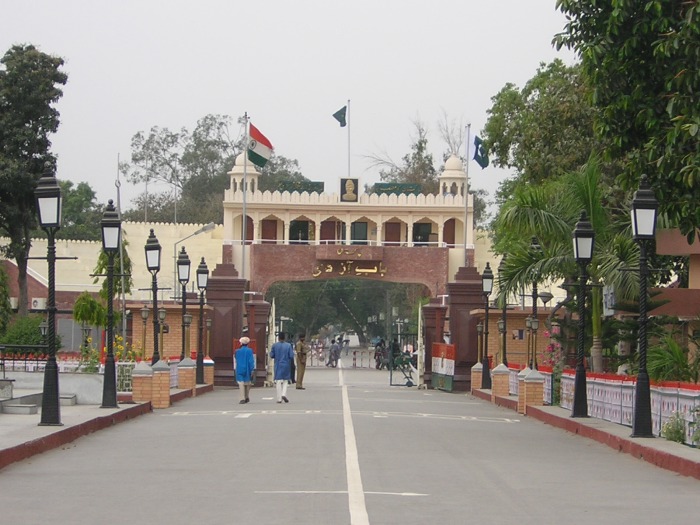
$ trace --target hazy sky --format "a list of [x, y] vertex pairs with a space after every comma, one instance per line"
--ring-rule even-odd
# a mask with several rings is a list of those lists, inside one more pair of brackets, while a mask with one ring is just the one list
[[[415, 132], [413, 121], [419, 120], [427, 126], [430, 149], [438, 162], [446, 149], [437, 128], [443, 114], [464, 126], [471, 122], [472, 137], [484, 127], [492, 98], [508, 81], [522, 87], [541, 63], [559, 57], [571, 65], [574, 56], [568, 52], [557, 53], [550, 44], [554, 34], [562, 30], [565, 20], [552, 0], [365, 0], [153, 1], [3, 0], [0, 7], [0, 53], [4, 54], [13, 44], [31, 43], [47, 53], [63, 57], [69, 80], [59, 105], [61, 125], [53, 140], [53, 150], [58, 156], [58, 178], [89, 182], [101, 203], [116, 196], [117, 158], [129, 162], [131, 136], [154, 126], [193, 130], [198, 119], [210, 113], [237, 117], [248, 111], [252, 122], [271, 140], [277, 153], [298, 160], [302, 173], [311, 180], [326, 182], [326, 192], [339, 192], [339, 178], [347, 176], [348, 128], [341, 128], [331, 115], [350, 100], [351, 173], [361, 184], [378, 182], [378, 170], [370, 167], [366, 155], [385, 153], [397, 162], [408, 152]], [[490, 167], [482, 170], [473, 160], [468, 168], [473, 187], [493, 192], [508, 172]], [[122, 181], [122, 207], [145, 189]]]

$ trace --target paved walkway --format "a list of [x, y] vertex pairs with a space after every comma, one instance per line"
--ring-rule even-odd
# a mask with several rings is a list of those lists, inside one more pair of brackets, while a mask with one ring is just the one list
[[[275, 404], [273, 388], [255, 388], [249, 405], [238, 405], [238, 390], [226, 387], [176, 402], [170, 409], [151, 411], [148, 404], [120, 405], [120, 409], [102, 409], [96, 406], [61, 406], [62, 427], [38, 427], [39, 415], [0, 415], [0, 495], [16, 504], [2, 512], [25, 523], [45, 523], [47, 516], [64, 523], [133, 523], [249, 523], [460, 523], [479, 519], [484, 523], [509, 523], [518, 516], [518, 523], [557, 523], [567, 511], [574, 522], [627, 523], [690, 522], [697, 517], [694, 503], [700, 477], [700, 451], [661, 439], [631, 440], [629, 428], [594, 419], [571, 419], [566, 411], [555, 407], [537, 408], [527, 417], [478, 399], [487, 392], [468, 394], [389, 387], [386, 371], [320, 368], [307, 370], [306, 391], [289, 390], [290, 404]], [[659, 469], [581, 437], [590, 438], [664, 467]], [[125, 497], [143, 495], [125, 507]], [[577, 432], [580, 436], [554, 429], [551, 425]]]

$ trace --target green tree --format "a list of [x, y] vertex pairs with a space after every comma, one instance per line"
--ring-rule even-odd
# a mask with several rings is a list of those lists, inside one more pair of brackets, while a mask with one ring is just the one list
[[59, 127], [59, 113], [55, 107], [62, 95], [61, 86], [67, 83], [67, 75], [60, 70], [64, 62], [62, 58], [43, 53], [31, 45], [14, 45], [0, 60], [4, 67], [0, 72], [0, 234], [10, 239], [9, 245], [1, 247], [2, 254], [15, 260], [18, 268], [19, 302], [19, 315], [27, 316], [27, 261], [31, 245], [31, 234], [37, 227], [34, 192], [39, 178], [46, 169], [53, 171], [55, 167], [55, 158], [50, 152], [51, 142], [49, 138]]
[[558, 48], [565, 46], [578, 52], [585, 73], [593, 90], [592, 99], [597, 110], [596, 133], [605, 140], [608, 157], [625, 159], [625, 169], [619, 180], [628, 188], [636, 187], [641, 173], [647, 174], [663, 212], [693, 241], [700, 222], [700, 142], [698, 136], [700, 125], [700, 71], [697, 66], [700, 49], [700, 6], [696, 0], [674, 2], [655, 0], [633, 2], [622, 0], [603, 2], [592, 0], [557, 0], [557, 7], [568, 19], [564, 32], [555, 37], [554, 42]]
[[520, 90], [512, 83], [506, 84], [492, 99], [492, 107], [486, 112], [489, 116], [482, 134], [488, 148], [491, 162], [496, 166], [515, 169], [518, 179], [524, 182], [539, 182], [577, 170], [585, 164], [590, 154], [600, 148], [600, 143], [594, 138], [593, 124], [596, 111], [589, 101], [590, 89], [585, 85], [580, 66], [566, 66], [558, 59], [549, 64], [541, 63], [535, 75]]
[[[170, 222], [203, 223], [223, 221], [223, 194], [230, 184], [228, 173], [234, 165], [236, 156], [243, 150], [243, 137], [233, 138], [231, 134], [233, 122], [230, 116], [208, 115], [198, 121], [194, 130], [190, 133], [185, 127], [175, 133], [165, 128], [153, 127], [148, 134], [139, 131], [132, 139], [132, 163], [121, 163], [120, 169], [130, 183], [163, 182], [174, 188], [172, 192], [153, 194], [143, 194], [134, 201], [131, 209], [124, 212], [125, 219]], [[260, 181], [260, 190], [275, 190], [282, 180], [306, 180], [300, 173], [297, 161], [274, 154], [262, 171]]]
[[100, 223], [103, 213], [96, 201], [95, 193], [88, 183], [81, 182], [76, 186], [70, 181], [59, 181], [62, 197], [62, 225], [57, 236], [63, 239], [80, 240], [101, 240], [101, 228]]
[[386, 155], [373, 154], [368, 156], [371, 166], [379, 168], [380, 180], [385, 182], [408, 183], [421, 184], [423, 194], [433, 194], [437, 192], [437, 172], [434, 166], [433, 156], [427, 150], [428, 140], [426, 127], [419, 121], [413, 121], [416, 134], [412, 139], [411, 151], [402, 158], [401, 164], [397, 164]]
[[[638, 251], [629, 232], [629, 213], [610, 208], [610, 190], [602, 183], [598, 160], [593, 156], [582, 170], [547, 180], [541, 184], [521, 184], [512, 197], [504, 206], [495, 222], [498, 237], [493, 249], [498, 253], [508, 253], [503, 271], [499, 276], [499, 299], [515, 296], [534, 282], [542, 283], [552, 280], [577, 281], [578, 273], [571, 245], [572, 233], [581, 211], [585, 210], [596, 234], [594, 257], [588, 269], [593, 286], [591, 290], [591, 312], [590, 319], [593, 337], [591, 353], [593, 371], [602, 371], [602, 293], [599, 285], [606, 284], [614, 287], [618, 301], [633, 299], [638, 295], [638, 276], [623, 269], [638, 266]], [[530, 249], [530, 238], [535, 235], [543, 249], [538, 254]]]
[[11, 317], [12, 313], [9, 301], [10, 299], [10, 293], [8, 284], [7, 275], [2, 264], [0, 264], [0, 336], [5, 333]]

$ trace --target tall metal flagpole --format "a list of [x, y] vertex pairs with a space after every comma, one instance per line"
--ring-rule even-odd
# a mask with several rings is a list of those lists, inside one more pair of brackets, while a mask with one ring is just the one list
[[470, 135], [471, 123], [468, 123], [466, 127], [465, 159], [464, 170], [465, 168], [466, 181], [463, 198], [464, 198], [464, 265], [466, 268], [469, 264], [468, 258], [467, 243], [468, 206], [468, 199], [469, 177], [470, 149]]
[[[351, 161], [350, 148], [350, 125], [351, 121], [350, 116], [350, 99], [348, 99], [347, 104], [347, 111], [346, 115], [347, 127], [348, 153], [347, 151], [348, 159], [348, 178], [351, 178], [351, 169], [350, 165]], [[358, 190], [359, 192], [359, 187]]]
[[[120, 241], [119, 249], [120, 267], [121, 290], [120, 297], [120, 308], [122, 315], [122, 328], [121, 335], [125, 337], [127, 326], [125, 295], [125, 277], [124, 266], [123, 245]], [[119, 173], [119, 165], [120, 157], [118, 152], [117, 163], [117, 175], [115, 183], [117, 191], [117, 205], [116, 210], [120, 220], [122, 216], [121, 212], [120, 191], [121, 183]]]
[[247, 189], [247, 175], [248, 153], [249, 131], [249, 121], [247, 113], [246, 111], [243, 118], [245, 129], [244, 152], [243, 189], [242, 214], [242, 242], [241, 253], [242, 257], [241, 266], [241, 278], [246, 279], [245, 251], [247, 232], [247, 211], [246, 207]]

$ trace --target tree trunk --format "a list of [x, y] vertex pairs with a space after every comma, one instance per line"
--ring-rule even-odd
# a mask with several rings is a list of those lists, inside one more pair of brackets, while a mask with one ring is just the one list
[[19, 291], [18, 302], [18, 314], [20, 317], [24, 317], [28, 315], [29, 306], [28, 305], [27, 273], [27, 258], [26, 257], [17, 257], [15, 261], [17, 265], [18, 273], [18, 287]]

